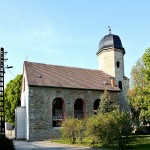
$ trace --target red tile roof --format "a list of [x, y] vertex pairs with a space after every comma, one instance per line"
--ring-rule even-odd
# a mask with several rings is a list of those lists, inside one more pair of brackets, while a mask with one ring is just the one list
[[[30, 62], [24, 62], [28, 83], [28, 85], [39, 86], [59, 87], [66, 88], [88, 89], [99, 90], [104, 90], [119, 91], [121, 90], [117, 87], [111, 86], [110, 84], [110, 80], [111, 76], [99, 70], [82, 69], [80, 68], [71, 67], [52, 65], [45, 64]], [[106, 85], [104, 84], [107, 83]]]

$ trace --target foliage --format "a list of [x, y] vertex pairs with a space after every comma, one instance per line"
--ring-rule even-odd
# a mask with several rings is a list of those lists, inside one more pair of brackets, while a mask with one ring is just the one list
[[13, 143], [13, 141], [12, 140], [7, 138], [3, 135], [0, 135], [0, 150], [15, 150]]
[[[150, 80], [150, 48], [148, 48], [145, 52], [142, 58], [145, 66], [143, 70], [145, 75], [145, 77], [149, 82]], [[150, 85], [149, 84], [149, 86], [150, 86]]]
[[86, 118], [86, 120], [70, 119], [65, 120], [62, 125], [63, 128], [61, 130], [62, 138], [69, 141], [70, 143], [74, 143], [79, 139], [80, 144], [85, 136], [90, 142], [91, 146], [95, 146], [95, 144], [100, 143], [104, 145], [114, 145], [122, 149], [130, 142], [131, 127], [130, 120], [130, 115], [124, 112], [120, 112], [116, 102], [111, 101], [111, 98], [109, 92], [105, 91], [103, 95], [101, 97], [100, 107], [97, 114]]
[[88, 119], [87, 120], [87, 132], [90, 138], [91, 137], [92, 138], [91, 143], [92, 144], [94, 144], [99, 141], [100, 142], [105, 145], [110, 145], [112, 144], [117, 146], [120, 148], [124, 148], [124, 146], [130, 142], [129, 137], [129, 136], [131, 133], [130, 115], [124, 111], [120, 112], [117, 100], [116, 101], [112, 101], [111, 97], [108, 91], [104, 91], [104, 95], [103, 93], [100, 98], [101, 99], [100, 106], [98, 110], [98, 114], [95, 116], [91, 117]]
[[86, 123], [86, 129], [85, 133], [86, 137], [90, 140], [90, 143], [92, 147], [97, 143], [98, 143], [99, 139], [99, 134], [98, 136], [99, 130], [99, 125], [101, 121], [99, 123], [99, 121], [96, 116], [90, 116], [92, 117], [88, 117]]
[[128, 94], [128, 98], [131, 108], [133, 124], [139, 125], [139, 121], [140, 123], [141, 121], [145, 124], [148, 121], [150, 121], [150, 84], [150, 48], [148, 49], [147, 49], [142, 58], [137, 61], [135, 66], [133, 66], [131, 73], [131, 89]]
[[99, 142], [103, 144], [104, 145], [115, 145], [118, 147], [123, 149], [127, 143], [128, 144], [130, 141], [129, 135], [131, 134], [130, 115], [124, 112], [120, 112], [116, 110], [114, 111], [108, 113], [100, 114], [99, 114], [96, 116], [95, 116], [88, 118], [87, 123], [87, 131], [86, 131], [88, 136], [91, 140], [91, 144], [93, 147], [95, 143]]
[[118, 105], [117, 106], [117, 101], [113, 101], [111, 98], [110, 93], [108, 91], [104, 91], [104, 92], [101, 96], [100, 98], [101, 102], [100, 100], [100, 105], [98, 111], [98, 113], [105, 113], [110, 112], [116, 109], [117, 109]]
[[77, 119], [76, 124], [77, 137], [79, 141], [80, 142], [77, 142], [81, 144], [83, 140], [84, 136], [85, 126], [85, 121], [83, 118], [82, 120], [80, 119], [81, 120]]
[[63, 139], [68, 141], [73, 144], [75, 143], [78, 138], [80, 144], [81, 143], [82, 143], [83, 138], [84, 134], [84, 132], [85, 128], [84, 123], [85, 125], [84, 120], [74, 119], [65, 119], [67, 120], [63, 120], [65, 121], [63, 122], [61, 127], [62, 127], [60, 131], [61, 131], [61, 134]]
[[6, 87], [4, 91], [4, 97], [5, 105], [4, 103], [5, 111], [6, 121], [12, 124], [13, 125], [14, 125], [15, 119], [15, 111], [16, 107], [20, 105], [20, 99], [21, 89], [22, 79], [22, 75], [18, 75], [15, 77], [16, 78], [10, 81], [9, 82], [6, 86]]

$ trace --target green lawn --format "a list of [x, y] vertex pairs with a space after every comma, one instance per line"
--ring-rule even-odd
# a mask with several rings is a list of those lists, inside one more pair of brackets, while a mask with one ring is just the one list
[[[131, 137], [135, 140], [127, 146], [126, 150], [150, 150], [150, 135], [134, 135]], [[104, 147], [99, 144], [95, 145], [97, 148], [104, 148], [112, 150], [116, 149], [113, 147]], [[89, 143], [88, 139], [87, 141], [85, 141], [87, 140], [83, 141], [83, 143], [81, 144], [76, 143], [75, 145], [90, 146]], [[52, 142], [64, 143], [67, 144], [65, 143], [70, 144], [67, 142], [65, 142], [61, 140], [52, 140]]]
[[135, 141], [129, 145], [130, 147], [130, 149], [141, 150], [150, 150], [150, 135], [137, 135], [139, 136], [135, 136]]

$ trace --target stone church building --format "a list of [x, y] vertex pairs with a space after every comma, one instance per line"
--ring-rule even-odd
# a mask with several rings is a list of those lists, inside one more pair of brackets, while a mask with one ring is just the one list
[[[89, 115], [93, 114], [98, 109], [101, 95], [106, 90], [110, 92], [111, 98], [113, 100], [119, 100], [119, 102], [121, 109], [127, 107], [127, 101], [125, 100], [125, 96], [128, 90], [129, 86], [129, 82], [128, 78], [124, 74], [124, 58], [125, 50], [122, 45], [122, 43], [119, 36], [111, 34], [108, 34], [100, 40], [98, 52], [96, 53], [98, 58], [99, 64], [99, 69], [95, 70], [79, 68], [46, 64], [30, 62], [25, 61], [23, 68], [23, 76], [21, 96], [21, 106], [24, 110], [24, 134], [22, 138], [29, 140], [41, 140], [53, 138], [58, 135], [58, 130], [61, 126], [61, 122], [66, 118], [84, 118]], [[17, 134], [21, 130], [17, 130]], [[15, 124], [17, 125], [19, 129], [19, 125]]]

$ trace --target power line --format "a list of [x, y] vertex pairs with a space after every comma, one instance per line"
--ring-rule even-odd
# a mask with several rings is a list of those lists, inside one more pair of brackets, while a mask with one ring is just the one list
[[10, 69], [6, 67], [6, 68], [9, 72], [9, 73], [15, 77], [17, 75], [15, 75], [9, 70]]

